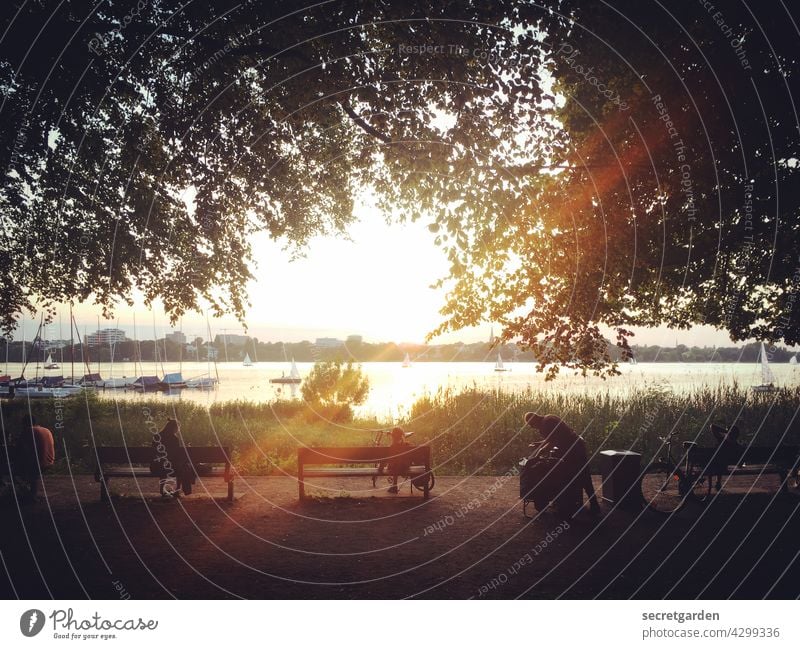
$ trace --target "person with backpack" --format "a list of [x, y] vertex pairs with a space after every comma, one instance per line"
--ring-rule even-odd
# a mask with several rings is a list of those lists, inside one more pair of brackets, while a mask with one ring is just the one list
[[600, 513], [599, 503], [591, 477], [587, 450], [585, 442], [577, 433], [560, 418], [554, 415], [542, 416], [533, 412], [526, 412], [523, 419], [527, 425], [537, 430], [543, 439], [543, 443], [535, 455], [545, 457], [558, 458], [557, 466], [551, 471], [547, 481], [548, 490], [556, 494], [553, 502], [558, 510], [571, 514], [583, 506], [583, 492], [587, 495], [591, 512], [596, 515]]

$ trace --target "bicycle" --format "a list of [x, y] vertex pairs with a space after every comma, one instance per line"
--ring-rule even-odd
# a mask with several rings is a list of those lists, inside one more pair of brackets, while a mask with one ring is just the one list
[[669, 514], [679, 511], [689, 502], [703, 504], [711, 498], [712, 476], [706, 471], [707, 467], [695, 464], [690, 457], [692, 449], [698, 445], [694, 442], [683, 441], [684, 455], [677, 460], [673, 457], [672, 448], [677, 433], [671, 433], [665, 437], [657, 437], [666, 448], [666, 454], [653, 461], [642, 473], [640, 484], [641, 493], [644, 504], [651, 511], [663, 514]]
[[[423, 475], [399, 475], [398, 478], [402, 478], [406, 481], [410, 481], [413, 491], [413, 487], [423, 492], [427, 487], [428, 491], [432, 490], [435, 485], [434, 473], [430, 472]], [[377, 488], [378, 479], [385, 476], [390, 487], [398, 487], [399, 485], [395, 483], [395, 477], [384, 472], [388, 467], [380, 463], [376, 463], [375, 467], [378, 472], [372, 478], [372, 482], [373, 488]], [[372, 442], [374, 447], [382, 447], [389, 448], [383, 444], [384, 438], [391, 438], [391, 430], [379, 430], [374, 433]], [[415, 433], [409, 431], [404, 433], [404, 438], [407, 439]]]

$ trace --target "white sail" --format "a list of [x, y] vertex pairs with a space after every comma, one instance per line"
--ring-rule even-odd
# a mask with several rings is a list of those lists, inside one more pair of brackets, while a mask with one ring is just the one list
[[503, 370], [504, 368], [503, 361], [501, 356], [500, 353], [498, 353], [496, 362], [495, 366], [495, 370]]
[[246, 366], [252, 366], [253, 364], [249, 356], [250, 355], [246, 353], [243, 361], [243, 365]]
[[290, 378], [295, 379], [301, 379], [300, 374], [295, 362], [293, 358], [292, 359], [291, 363]]
[[406, 353], [403, 361], [402, 366], [406, 368], [411, 366], [411, 362], [410, 357], [408, 353]]
[[792, 356], [789, 362], [792, 365], [796, 365], [798, 362], [797, 355], [795, 354], [796, 355]]
[[46, 360], [46, 364], [51, 365], [53, 364], [52, 354], [48, 354], [48, 356]]
[[761, 369], [762, 385], [775, 384], [775, 377], [769, 365], [768, 359], [763, 341], [760, 347], [760, 357]]

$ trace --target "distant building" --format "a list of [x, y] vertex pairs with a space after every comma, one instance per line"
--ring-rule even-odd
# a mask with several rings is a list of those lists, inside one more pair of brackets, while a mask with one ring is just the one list
[[347, 344], [362, 344], [363, 342], [363, 336], [359, 335], [349, 335], [346, 340]]
[[317, 338], [315, 342], [315, 346], [322, 348], [338, 348], [344, 346], [344, 341], [334, 338], [324, 337], [322, 338]]
[[215, 345], [244, 346], [248, 345], [251, 339], [249, 336], [238, 334], [227, 334], [219, 335], [219, 334], [215, 336], [214, 343]]
[[218, 351], [216, 348], [209, 346], [205, 346], [206, 356], [207, 360], [216, 360], [218, 357]]
[[126, 340], [126, 336], [124, 331], [119, 329], [107, 328], [87, 335], [85, 343], [90, 346], [106, 346], [115, 344]]
[[67, 340], [46, 340], [44, 348], [45, 350], [60, 349], [64, 348], [69, 347], [71, 341]]
[[176, 344], [181, 345], [186, 344], [186, 337], [184, 333], [180, 331], [174, 331], [165, 335], [165, 340], [170, 341]]

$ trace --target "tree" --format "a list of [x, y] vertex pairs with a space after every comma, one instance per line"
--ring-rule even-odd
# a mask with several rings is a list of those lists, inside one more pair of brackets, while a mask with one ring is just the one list
[[794, 99], [797, 95], [798, 34], [784, 3], [730, 3], [710, 11], [703, 3], [669, 3], [618, 0], [608, 3], [561, 2], [559, 26], [549, 26], [551, 48], [546, 65], [564, 102], [551, 111], [568, 136], [556, 159], [565, 166], [562, 173], [516, 178], [515, 189], [497, 202], [507, 210], [470, 208], [460, 219], [463, 236], [449, 244], [456, 266], [442, 330], [457, 329], [484, 319], [504, 323], [503, 339], [519, 338], [534, 349], [541, 368], [549, 365], [551, 377], [560, 365], [604, 373], [609, 359], [605, 338], [610, 328], [626, 356], [632, 327], [664, 324], [681, 329], [704, 323], [728, 331], [733, 340], [759, 339], [795, 345], [800, 341], [800, 239], [799, 126]]
[[0, 61], [4, 164], [10, 173], [0, 195], [4, 223], [0, 262], [5, 278], [0, 305], [3, 326], [8, 332], [21, 311], [68, 300], [95, 300], [106, 308], [139, 292], [149, 301], [161, 298], [172, 317], [205, 304], [244, 317], [252, 254], [248, 241], [254, 230], [266, 230], [296, 255], [315, 233], [345, 233], [357, 192], [370, 187], [387, 213], [425, 220], [451, 264], [443, 324], [433, 334], [490, 320], [503, 324], [501, 342], [513, 339], [534, 350], [542, 368], [564, 366], [602, 373], [609, 369], [608, 329], [626, 354], [634, 326], [711, 324], [728, 330], [735, 340], [752, 337], [795, 344], [800, 337], [798, 310], [798, 125], [794, 105], [798, 44], [786, 3], [743, 4], [709, 12], [703, 4], [624, 0], [600, 3], [515, 0], [412, 3], [337, 0], [304, 8], [285, 2], [150, 3], [134, 14], [127, 3], [74, 0], [53, 10], [35, 2], [8, 8]]
[[[521, 80], [538, 67], [539, 50], [529, 33], [509, 33], [519, 3], [468, 1], [454, 9], [436, 1], [409, 8], [403, 2], [337, 1], [300, 8], [288, 1], [187, 3], [177, 0], [137, 4], [75, 0], [52, 7], [38, 2], [2, 6], [5, 29], [0, 52], [0, 90], [3, 94], [2, 164], [8, 172], [0, 197], [3, 223], [0, 265], [5, 279], [0, 300], [0, 324], [9, 332], [20, 313], [72, 300], [93, 300], [109, 312], [115, 303], [141, 293], [149, 303], [160, 298], [172, 318], [208, 303], [216, 313], [231, 312], [243, 319], [253, 258], [249, 242], [253, 231], [265, 230], [296, 254], [313, 234], [346, 232], [355, 194], [370, 186], [395, 207], [429, 208], [440, 200], [429, 189], [415, 186], [419, 174], [469, 173], [475, 156], [486, 159], [519, 131], [514, 119], [532, 120], [536, 91]], [[455, 142], [442, 146], [442, 133], [434, 119], [439, 109], [456, 114]], [[493, 53], [501, 63], [497, 68], [478, 57], [460, 54], [480, 47], [494, 31]], [[448, 49], [434, 54], [413, 49], [433, 43]]]
[[336, 420], [346, 420], [352, 416], [352, 406], [360, 405], [365, 402], [369, 392], [369, 380], [363, 373], [360, 367], [350, 362], [345, 363], [341, 361], [317, 361], [303, 383], [301, 389], [303, 399], [315, 409], [320, 406], [333, 410]]

